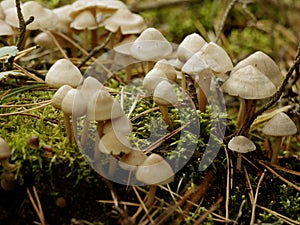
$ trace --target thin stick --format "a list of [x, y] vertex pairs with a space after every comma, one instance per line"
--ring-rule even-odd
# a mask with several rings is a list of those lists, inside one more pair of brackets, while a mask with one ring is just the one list
[[47, 32], [47, 33], [53, 41], [61, 53], [65, 59], [69, 59], [69, 57], [68, 57], [63, 49], [55, 37], [50, 31], [44, 31]]
[[51, 104], [51, 102], [47, 102], [47, 103], [40, 105], [36, 107], [33, 107], [33, 108], [20, 111], [16, 112], [6, 113], [0, 114], [0, 116], [8, 116], [21, 114], [27, 112], [41, 108], [45, 107], [46, 106]]
[[29, 190], [29, 188], [26, 189], [27, 193], [32, 204], [40, 220], [41, 224], [42, 225], [46, 225], [45, 219], [41, 204], [35, 187], [33, 185], [34, 198], [35, 196], [36, 202], [35, 201]]
[[42, 79], [38, 77], [32, 73], [30, 73], [30, 72], [26, 70], [22, 67], [19, 65], [15, 63], [13, 63], [14, 68], [15, 67], [22, 72], [27, 76], [32, 79], [38, 82], [44, 83], [45, 81]]
[[254, 225], [255, 219], [255, 210], [258, 196], [258, 192], [262, 181], [264, 177], [266, 171], [265, 169], [261, 176], [258, 182], [255, 194], [254, 200], [252, 206], [252, 211], [250, 225]]
[[[226, 192], [225, 209], [225, 217], [226, 221], [229, 221], [229, 208], [230, 192], [230, 175], [231, 177], [230, 170], [230, 165], [228, 153], [226, 148], [224, 148], [226, 156], [227, 175], [226, 184]], [[225, 223], [228, 224], [228, 222]]]

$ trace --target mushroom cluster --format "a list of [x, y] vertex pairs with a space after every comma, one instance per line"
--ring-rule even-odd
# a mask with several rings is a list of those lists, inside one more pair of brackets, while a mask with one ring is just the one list
[[[33, 15], [34, 19], [26, 28], [28, 32], [35, 29], [35, 34], [32, 39], [27, 39], [26, 45], [33, 43], [37, 44], [51, 51], [59, 46], [63, 48], [72, 48], [72, 54], [76, 55], [73, 44], [69, 43], [68, 38], [75, 40], [82, 39], [81, 45], [86, 49], [92, 48], [103, 42], [110, 32], [114, 34], [109, 46], [114, 46], [125, 37], [141, 33], [146, 28], [146, 24], [141, 16], [131, 12], [123, 2], [118, 0], [108, 0], [102, 1], [94, 0], [90, 1], [78, 0], [73, 3], [54, 9], [49, 9], [43, 6], [39, 3], [35, 1], [28, 1], [20, 5], [25, 21]], [[5, 0], [0, 3], [0, 22], [1, 30], [0, 35], [11, 37], [10, 42], [13, 43], [13, 38], [15, 38], [19, 24], [16, 7], [14, 1]], [[87, 43], [91, 43], [90, 47]]]

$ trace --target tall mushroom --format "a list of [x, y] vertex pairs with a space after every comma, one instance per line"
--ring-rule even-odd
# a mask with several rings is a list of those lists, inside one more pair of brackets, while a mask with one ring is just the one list
[[[222, 87], [223, 91], [224, 91], [233, 96], [240, 96], [241, 100], [239, 112], [237, 120], [237, 124], [239, 128], [243, 125], [247, 118], [252, 116], [255, 112], [257, 103], [257, 100], [267, 98], [272, 96], [276, 91], [276, 87], [272, 81], [264, 74], [254, 66], [248, 65], [237, 70], [231, 73], [230, 77], [223, 83]], [[248, 131], [244, 134], [240, 134], [245, 136]]]
[[15, 168], [15, 165], [10, 163], [9, 160], [9, 159], [11, 155], [11, 149], [7, 143], [4, 139], [0, 137], [0, 163], [2, 164], [3, 168], [7, 170], [11, 170]]
[[237, 152], [237, 162], [236, 167], [237, 171], [241, 171], [242, 157], [241, 153], [242, 154], [250, 152], [256, 150], [256, 146], [255, 145], [251, 140], [244, 136], [235, 136], [230, 140], [228, 144], [228, 148], [233, 151]]
[[145, 205], [149, 207], [153, 202], [155, 198], [156, 190], [158, 185], [162, 185], [167, 184], [173, 181], [174, 179], [174, 174], [173, 170], [167, 161], [161, 156], [155, 153], [153, 153], [146, 158], [141, 165], [137, 166], [135, 176], [137, 180], [149, 185], [150, 189], [147, 195], [147, 200], [145, 204]]
[[295, 124], [285, 113], [281, 112], [279, 113], [278, 113], [267, 122], [263, 128], [262, 131], [264, 134], [275, 137], [275, 141], [272, 147], [272, 152], [271, 163], [273, 163], [277, 164], [278, 162], [278, 157], [283, 138], [284, 136], [288, 136], [293, 135], [297, 133], [297, 128]]

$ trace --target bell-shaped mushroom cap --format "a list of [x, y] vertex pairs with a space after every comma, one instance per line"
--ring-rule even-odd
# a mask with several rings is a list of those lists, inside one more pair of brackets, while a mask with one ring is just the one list
[[[51, 37], [48, 32], [42, 32], [40, 33], [34, 37], [33, 42], [40, 46], [48, 49], [52, 49], [57, 47], [57, 46], [54, 41]], [[69, 43], [64, 39], [61, 37], [57, 35], [53, 34], [53, 35], [58, 43], [59, 43], [61, 47], [67, 47]]]
[[266, 98], [272, 96], [276, 91], [276, 86], [272, 83], [270, 79], [257, 69], [249, 64], [248, 66], [240, 68], [239, 70], [233, 72], [227, 80], [223, 83], [222, 87], [223, 91], [233, 96], [238, 96], [245, 99], [261, 99]]
[[188, 59], [182, 67], [182, 69], [181, 67], [182, 72], [192, 75], [197, 75], [201, 74], [202, 71], [208, 69], [209, 67], [209, 66], [205, 61], [201, 52], [198, 52], [196, 53]]
[[79, 89], [81, 92], [83, 96], [86, 101], [87, 103], [95, 93], [100, 90], [104, 89], [104, 88], [103, 84], [99, 82], [96, 78], [90, 76], [85, 79], [84, 80], [82, 86], [79, 87]]
[[0, 160], [5, 160], [9, 158], [11, 154], [11, 149], [5, 140], [1, 137], [0, 138]]
[[85, 114], [86, 112], [86, 102], [83, 97], [81, 93], [78, 89], [73, 89], [72, 87], [66, 94], [62, 101], [61, 108], [62, 111], [67, 115], [77, 116], [81, 116]]
[[70, 23], [72, 22], [72, 18], [70, 16], [71, 11], [72, 7], [69, 3], [68, 5], [63, 5], [65, 6], [58, 7], [52, 10], [56, 15], [58, 19], [57, 23], [54, 28], [55, 30], [66, 33], [70, 30]]
[[155, 153], [152, 153], [151, 155], [147, 157], [141, 165], [137, 167], [135, 176], [137, 180], [149, 185], [160, 185], [167, 184], [173, 181], [174, 179], [174, 173], [171, 167], [168, 162], [164, 160], [164, 158], [159, 155]]
[[74, 17], [70, 25], [70, 27], [76, 29], [76, 30], [95, 29], [98, 27], [98, 24], [94, 15], [90, 11], [86, 10], [84, 11], [82, 11]]
[[[26, 29], [31, 30], [46, 29], [50, 29], [54, 28], [57, 23], [58, 20], [56, 14], [54, 13], [49, 9], [45, 8], [37, 2], [35, 1], [28, 1], [21, 5], [21, 9], [23, 14], [24, 19], [27, 20], [30, 16], [34, 16], [34, 21], [26, 26]], [[14, 27], [19, 27], [19, 22], [18, 20], [16, 8], [10, 8], [6, 10], [5, 9], [6, 18], [5, 16], [5, 21], [9, 24]]]
[[114, 131], [124, 135], [129, 135], [129, 134], [132, 130], [132, 125], [130, 119], [124, 114], [123, 116], [116, 118], [112, 120], [107, 121], [104, 125], [103, 128], [103, 134], [105, 134], [111, 131], [111, 130], [115, 130]]
[[231, 60], [229, 56], [224, 49], [215, 43], [214, 42], [210, 42], [202, 47], [200, 51], [202, 55], [205, 62], [209, 65], [210, 69], [216, 73], [224, 73], [233, 69], [233, 65]]
[[143, 151], [134, 149], [132, 151], [127, 154], [123, 155], [119, 161], [119, 165], [122, 169], [127, 170], [133, 171], [134, 170], [138, 167], [137, 166], [141, 165], [147, 158], [146, 154]]
[[133, 150], [132, 149], [131, 145], [128, 139], [128, 137], [113, 130], [103, 135], [103, 136], [100, 140], [98, 146], [99, 150], [104, 153], [106, 154], [119, 155], [122, 153], [128, 153]]
[[0, 2], [1, 7], [3, 10], [4, 11], [10, 8], [15, 8], [16, 6], [16, 2], [11, 0], [4, 0]]
[[177, 49], [177, 56], [180, 61], [185, 62], [189, 59], [197, 52], [206, 44], [206, 42], [199, 34], [193, 33], [188, 35], [187, 35], [179, 45]]
[[143, 81], [143, 87], [150, 91], [153, 91], [160, 82], [164, 80], [176, 81], [177, 77], [177, 74], [175, 68], [171, 65], [164, 59], [161, 60], [160, 60], [154, 65], [153, 69], [148, 72], [145, 77]]
[[124, 115], [124, 112], [119, 102], [112, 97], [105, 89], [101, 89], [95, 93], [87, 104], [87, 119], [89, 120], [102, 121], [114, 119], [120, 117]]
[[51, 66], [46, 75], [45, 81], [48, 86], [52, 88], [58, 88], [66, 84], [70, 85], [72, 87], [76, 87], [80, 84], [83, 79], [83, 78], [79, 69], [70, 61], [66, 59], [59, 59]]
[[272, 81], [276, 88], [278, 88], [281, 84], [283, 80], [283, 77], [278, 66], [276, 64], [268, 55], [260, 51], [257, 51], [252, 54], [238, 63], [231, 72], [234, 72], [245, 66], [250, 65], [254, 66]]
[[147, 29], [143, 31], [140, 35], [133, 43], [130, 50], [132, 56], [136, 58], [137, 59], [144, 61], [152, 61], [159, 60], [171, 54], [172, 52], [172, 46], [168, 41], [161, 33], [161, 32], [154, 28], [147, 28]]
[[153, 100], [154, 100], [156, 104], [164, 106], [173, 105], [175, 105], [177, 101], [178, 101], [177, 96], [173, 87], [168, 81], [161, 81], [156, 87], [153, 94]]
[[123, 35], [132, 34], [137, 34], [142, 32], [146, 27], [146, 25], [143, 19], [140, 15], [132, 13], [127, 9], [120, 9], [116, 12], [110, 17], [104, 21], [105, 26], [105, 30], [106, 29], [112, 32], [117, 32], [118, 28], [119, 29]]
[[68, 91], [72, 89], [72, 87], [68, 85], [64, 85], [60, 87], [55, 93], [52, 98], [52, 105], [56, 108], [60, 110], [61, 110], [62, 104], [62, 102], [65, 96], [68, 92]]
[[250, 152], [256, 150], [256, 146], [255, 145], [251, 140], [244, 136], [235, 136], [230, 140], [228, 144], [228, 148], [233, 151], [235, 151], [241, 153], [245, 153]]
[[297, 128], [295, 124], [285, 113], [281, 112], [279, 113], [278, 113], [267, 122], [263, 128], [262, 131], [264, 134], [272, 136], [286, 136], [293, 135], [297, 133]]
[[0, 36], [13, 36], [15, 33], [10, 25], [9, 25], [1, 19], [0, 20]]

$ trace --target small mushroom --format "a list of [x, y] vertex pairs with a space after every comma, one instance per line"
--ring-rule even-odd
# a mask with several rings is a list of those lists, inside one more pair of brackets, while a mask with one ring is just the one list
[[141, 165], [137, 166], [135, 176], [137, 180], [149, 185], [149, 191], [147, 195], [147, 200], [145, 204], [148, 207], [152, 204], [155, 198], [156, 190], [158, 185], [162, 185], [167, 184], [173, 181], [174, 179], [174, 173], [171, 167], [167, 161], [161, 156], [155, 153], [152, 153], [151, 155], [147, 157]]
[[10, 163], [9, 160], [9, 159], [11, 155], [11, 149], [7, 143], [4, 139], [0, 137], [0, 163], [2, 164], [3, 168], [7, 170], [11, 170], [15, 168], [15, 165]]
[[1, 175], [1, 180], [0, 184], [3, 190], [8, 191], [12, 191], [16, 188], [17, 182], [15, 178], [15, 174], [11, 172], [3, 172]]
[[154, 102], [158, 105], [161, 112], [164, 120], [168, 126], [169, 130], [173, 130], [175, 128], [174, 127], [169, 114], [168, 111], [168, 107], [169, 107], [176, 104], [178, 100], [177, 97], [177, 96], [172, 85], [167, 81], [161, 81], [156, 87], [153, 94], [153, 98]]
[[129, 154], [124, 154], [119, 161], [119, 165], [122, 169], [126, 170], [133, 171], [139, 166], [147, 159], [147, 155], [142, 151], [137, 149], [133, 149], [133, 150], [128, 153]]
[[297, 133], [297, 128], [294, 122], [285, 113], [281, 112], [279, 113], [278, 113], [267, 122], [263, 128], [262, 131], [264, 134], [275, 137], [275, 141], [272, 147], [272, 152], [271, 163], [273, 163], [277, 164], [278, 162], [278, 157], [283, 138], [283, 137], [293, 135]]
[[60, 87], [66, 84], [67, 84], [72, 87], [76, 88], [82, 82], [83, 78], [81, 73], [79, 69], [70, 61], [66, 59], [59, 59], [51, 66], [46, 75], [45, 80], [46, 83], [49, 87], [58, 89]]
[[244, 136], [235, 136], [230, 140], [228, 144], [228, 148], [233, 151], [237, 152], [237, 162], [236, 167], [237, 171], [241, 171], [242, 158], [241, 155], [242, 154], [250, 152], [256, 150], [256, 146], [255, 145], [251, 140]]

